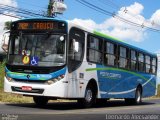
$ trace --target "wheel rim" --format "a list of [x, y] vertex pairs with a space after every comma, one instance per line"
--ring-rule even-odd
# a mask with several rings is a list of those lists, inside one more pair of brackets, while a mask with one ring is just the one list
[[92, 100], [92, 96], [93, 98], [92, 93], [92, 91], [91, 90], [87, 90], [86, 93], [85, 101], [86, 100], [89, 104]]

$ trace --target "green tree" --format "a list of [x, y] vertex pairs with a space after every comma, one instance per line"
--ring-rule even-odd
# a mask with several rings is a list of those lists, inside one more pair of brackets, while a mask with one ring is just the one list
[[4, 23], [4, 30], [10, 30], [11, 25], [12, 21], [8, 21]]

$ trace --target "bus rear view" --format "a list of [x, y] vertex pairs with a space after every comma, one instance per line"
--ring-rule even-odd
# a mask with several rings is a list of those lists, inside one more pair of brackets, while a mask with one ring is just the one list
[[6, 72], [4, 88], [5, 92], [9, 92], [21, 94], [26, 95], [33, 96], [35, 103], [40, 104], [46, 104], [48, 100], [47, 98], [42, 96], [66, 97], [66, 89], [65, 84], [58, 83], [61, 81], [65, 81], [66, 65], [66, 42], [67, 26], [66, 22], [47, 19], [34, 19], [30, 20], [22, 20], [12, 23], [11, 27], [9, 44], [6, 68]]

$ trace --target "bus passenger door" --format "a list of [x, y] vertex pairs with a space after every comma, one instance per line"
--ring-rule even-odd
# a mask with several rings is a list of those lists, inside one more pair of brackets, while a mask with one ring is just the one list
[[69, 71], [68, 76], [69, 85], [68, 88], [68, 96], [73, 97], [78, 97], [79, 95], [79, 79], [80, 81], [79, 77], [79, 73], [78, 70], [81, 65], [83, 61], [84, 53], [84, 46], [85, 34], [82, 30], [75, 28], [71, 28], [70, 33], [68, 47], [68, 73]]

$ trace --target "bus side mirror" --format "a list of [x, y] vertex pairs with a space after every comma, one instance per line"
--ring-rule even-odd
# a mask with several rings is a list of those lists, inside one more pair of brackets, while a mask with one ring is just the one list
[[2, 46], [3, 51], [6, 53], [8, 53], [8, 45], [4, 44]]
[[1, 47], [5, 53], [8, 53], [8, 45], [10, 33], [10, 31], [8, 31], [3, 34], [2, 42], [2, 46]]

